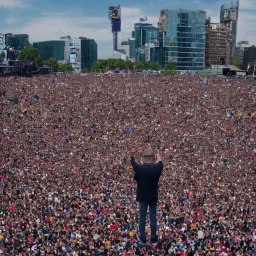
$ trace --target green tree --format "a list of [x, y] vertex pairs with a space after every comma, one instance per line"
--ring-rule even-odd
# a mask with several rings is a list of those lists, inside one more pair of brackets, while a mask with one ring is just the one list
[[152, 70], [157, 70], [157, 71], [161, 69], [161, 67], [159, 63], [158, 62], [154, 62], [152, 63], [151, 63], [149, 67], [151, 71]]
[[176, 64], [172, 62], [169, 62], [165, 65], [164, 70], [172, 71], [176, 71], [177, 69], [177, 68]]
[[36, 61], [39, 66], [43, 66], [44, 62], [40, 55], [36, 58]]
[[236, 60], [233, 62], [233, 65], [240, 69], [241, 71], [243, 67], [243, 65], [242, 61]]
[[99, 70], [100, 68], [100, 64], [98, 62], [94, 62], [92, 65], [91, 69], [94, 70]]
[[138, 70], [147, 70], [148, 68], [148, 63], [144, 60], [142, 61], [136, 62], [135, 65], [135, 69]]
[[65, 71], [71, 72], [75, 70], [73, 69], [72, 65], [66, 64], [59, 64], [59, 65], [58, 69], [63, 71], [64, 73], [64, 71], [67, 72]]
[[140, 62], [135, 62], [135, 68], [138, 72], [139, 71], [143, 69], [143, 64]]
[[48, 59], [47, 64], [52, 68], [53, 72], [57, 72], [59, 68], [59, 66], [58, 61], [54, 58], [52, 57]]
[[89, 69], [87, 68], [85, 68], [80, 71], [83, 73], [88, 73], [89, 71]]
[[125, 63], [125, 69], [132, 70], [134, 69], [134, 63], [129, 60], [128, 59]]
[[141, 61], [143, 68], [143, 70], [148, 70], [149, 67], [148, 62], [147, 62], [144, 60]]
[[96, 70], [106, 70], [104, 69], [108, 66], [107, 63], [108, 65], [108, 60], [103, 60], [102, 59], [98, 60], [99, 61], [93, 63], [91, 69], [91, 70], [95, 71]]
[[18, 59], [18, 60], [23, 61], [29, 60], [30, 61], [37, 61], [37, 60], [40, 56], [37, 48], [26, 46], [19, 52]]

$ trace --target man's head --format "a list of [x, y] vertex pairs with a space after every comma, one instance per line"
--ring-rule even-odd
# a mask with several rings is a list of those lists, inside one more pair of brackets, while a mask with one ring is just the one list
[[152, 148], [150, 147], [149, 147], [145, 149], [142, 154], [144, 158], [145, 157], [153, 157], [154, 156], [154, 152]]
[[155, 155], [153, 149], [151, 147], [147, 147], [142, 153], [142, 155], [145, 160], [145, 161], [154, 162], [155, 158]]

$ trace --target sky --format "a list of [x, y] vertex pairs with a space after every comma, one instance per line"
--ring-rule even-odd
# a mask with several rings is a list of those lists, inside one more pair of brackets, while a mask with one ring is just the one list
[[[180, 9], [203, 10], [207, 11], [207, 17], [211, 17], [212, 22], [219, 22], [219, 18], [220, 8], [222, 4], [231, 2], [228, 0], [183, 0], [181, 1], [173, 0], [78, 0], [74, 1], [68, 0], [0, 0], [0, 15], [1, 19], [0, 26], [0, 33], [20, 33], [29, 34], [31, 44], [36, 41], [57, 40], [62, 36], [69, 35], [72, 37], [77, 37], [82, 36], [95, 39], [98, 45], [98, 58], [108, 58], [112, 56], [112, 50], [113, 46], [112, 42], [111, 23], [108, 19], [108, 6], [116, 5], [120, 4], [122, 16], [122, 32], [119, 33], [119, 41], [130, 38], [134, 27], [134, 23], [139, 22], [139, 19], [147, 16], [148, 22], [156, 26], [159, 20], [160, 11], [164, 9], [175, 10]], [[240, 0], [240, 4], [237, 42], [244, 40], [249, 41], [250, 45], [256, 45], [256, 0]]]

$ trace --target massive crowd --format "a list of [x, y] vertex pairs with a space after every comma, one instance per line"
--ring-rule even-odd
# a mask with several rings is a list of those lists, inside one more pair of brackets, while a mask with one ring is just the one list
[[[2, 78], [0, 90], [0, 125], [1, 129], [0, 146], [0, 255], [63, 255], [68, 256], [97, 255], [159, 255], [196, 255], [247, 256], [256, 254], [256, 81], [224, 77], [202, 77], [194, 75], [152, 76], [143, 77], [136, 75], [113, 75], [103, 77], [95, 75], [22, 78]], [[160, 180], [157, 222], [159, 242], [156, 247], [149, 244], [143, 246], [137, 241], [138, 225], [138, 212], [136, 200], [136, 186], [128, 152], [132, 148], [136, 148], [138, 152], [148, 143], [155, 149], [159, 149], [164, 165], [164, 170]], [[139, 153], [135, 159], [141, 160]], [[147, 233], [151, 229], [147, 223]]]

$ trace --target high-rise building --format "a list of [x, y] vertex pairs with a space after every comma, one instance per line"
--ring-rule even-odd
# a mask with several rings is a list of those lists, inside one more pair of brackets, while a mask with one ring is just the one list
[[70, 50], [70, 46], [72, 46], [72, 43], [73, 41], [69, 35], [65, 36], [64, 36], [59, 39], [63, 40], [65, 43], [64, 58], [64, 62], [69, 63]]
[[134, 32], [135, 38], [135, 47], [136, 57], [136, 61], [145, 60], [149, 61], [147, 57], [146, 58], [148, 47], [149, 49], [148, 44], [152, 44], [157, 45], [159, 37], [159, 29], [155, 27], [151, 24], [145, 23], [136, 23], [134, 26], [135, 30], [135, 34]]
[[222, 5], [221, 7], [220, 14], [220, 23], [224, 24], [230, 32], [232, 38], [231, 47], [231, 51], [230, 56], [231, 54], [231, 58], [230, 62], [232, 63], [234, 59], [235, 47], [236, 49], [237, 31], [238, 18], [239, 8], [239, 1], [232, 1], [231, 3]]
[[122, 41], [121, 42], [121, 47], [120, 45], [119, 51], [125, 54], [127, 58], [128, 59], [129, 59], [130, 53], [130, 47], [129, 42], [128, 40], [124, 40]]
[[130, 52], [128, 53], [130, 53], [129, 58], [131, 61], [135, 62], [136, 55], [135, 46], [135, 38], [129, 38], [128, 42], [129, 41]]
[[247, 41], [242, 41], [238, 43], [238, 47], [235, 48], [234, 57], [234, 61], [244, 62], [243, 61], [244, 52], [244, 48], [250, 47], [249, 46], [249, 42]]
[[187, 10], [179, 9], [181, 10], [161, 10], [159, 22], [159, 27], [162, 39], [160, 40], [165, 50], [164, 53], [164, 63], [173, 62], [177, 65], [177, 70], [204, 70], [205, 64], [205, 34], [206, 30], [205, 28], [206, 12], [201, 10], [197, 11]]
[[86, 68], [90, 69], [93, 63], [96, 62], [97, 62], [97, 44], [94, 39], [85, 38], [81, 38], [81, 69]]
[[86, 68], [90, 69], [93, 63], [97, 61], [97, 44], [94, 39], [90, 39], [85, 37], [80, 37], [78, 38], [71, 38], [70, 41], [69, 46], [68, 63], [72, 65], [72, 67], [76, 70], [80, 70]]
[[211, 65], [218, 65], [216, 64], [225, 65], [229, 65], [230, 63], [230, 50], [231, 44], [230, 44], [232, 40], [230, 33], [226, 26], [220, 23], [211, 23], [210, 18], [206, 20], [206, 36], [205, 57], [205, 66], [207, 67], [211, 67]]
[[5, 35], [1, 33], [0, 34], [0, 50], [2, 50], [6, 47], [5, 42]]
[[7, 33], [9, 34], [5, 34], [5, 43], [7, 47], [15, 48], [13, 49], [19, 51], [23, 49], [24, 47], [25, 46], [29, 44], [29, 36], [26, 34], [17, 34]]
[[253, 44], [253, 46], [244, 48], [243, 65], [243, 70], [247, 70], [249, 75], [253, 75], [253, 73], [255, 77], [256, 75], [256, 48]]
[[34, 41], [33, 46], [38, 49], [39, 53], [43, 60], [47, 60], [51, 57], [52, 57], [59, 61], [64, 61], [65, 59], [65, 42], [60, 40], [52, 40], [50, 41], [35, 42]]
[[120, 51], [114, 51], [113, 56], [114, 59], [118, 59], [127, 60], [127, 58], [126, 54]]

